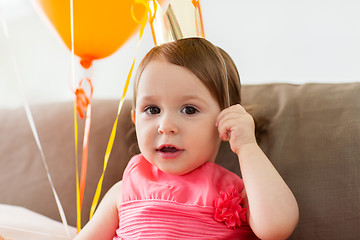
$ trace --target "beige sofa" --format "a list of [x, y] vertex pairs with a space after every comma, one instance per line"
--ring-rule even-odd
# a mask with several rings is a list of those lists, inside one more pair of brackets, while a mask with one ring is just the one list
[[[346, 84], [308, 84], [302, 85], [280, 84], [248, 85], [242, 87], [243, 105], [257, 104], [259, 110], [254, 115], [267, 117], [269, 121], [266, 131], [261, 138], [260, 146], [286, 181], [296, 197], [300, 208], [300, 218], [298, 226], [290, 239], [360, 239], [360, 83], [348, 83]], [[0, 203], [22, 206], [54, 219], [61, 220], [41, 160], [40, 155], [28, 124], [23, 108], [9, 110], [5, 109], [0, 110]], [[73, 110], [72, 102], [31, 106], [51, 175], [70, 224], [74, 226], [76, 221]], [[116, 116], [118, 100], [93, 100], [93, 115], [89, 146], [89, 155], [88, 176], [84, 200], [83, 225], [88, 218], [90, 205], [103, 167], [103, 160], [112, 125]], [[121, 179], [123, 171], [129, 159], [134, 152], [135, 135], [130, 117], [131, 102], [127, 100], [121, 113], [115, 142], [103, 185], [103, 195], [110, 186]], [[229, 149], [227, 144], [223, 144], [217, 162], [239, 174], [237, 160]], [[281, 211], [282, 206], [273, 206]], [[78, 129], [83, 129], [83, 122]]]

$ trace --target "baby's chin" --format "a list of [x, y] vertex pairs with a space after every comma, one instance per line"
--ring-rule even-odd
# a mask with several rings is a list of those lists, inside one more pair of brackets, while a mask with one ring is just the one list
[[[156, 167], [163, 172], [172, 175], [176, 175], [178, 176], [185, 175], [195, 170], [203, 165], [207, 162], [214, 162], [215, 158], [215, 157], [211, 158], [202, 156], [193, 157], [189, 157], [186, 153], [186, 150], [181, 156], [175, 159], [165, 159], [161, 158], [158, 154], [154, 155], [149, 154], [148, 159], [146, 153], [143, 153], [143, 155], [152, 165]], [[197, 159], [193, 161], [189, 159]]]
[[193, 171], [199, 167], [204, 164], [202, 164], [199, 166], [195, 166], [184, 168], [179, 168], [166, 166], [156, 166], [163, 172], [171, 175], [182, 176], [180, 175], [185, 175]]

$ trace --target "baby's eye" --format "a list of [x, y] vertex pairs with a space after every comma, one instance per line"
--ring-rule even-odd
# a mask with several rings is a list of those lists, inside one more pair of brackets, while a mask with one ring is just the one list
[[153, 115], [161, 113], [160, 112], [160, 108], [154, 106], [150, 106], [148, 107], [147, 107], [143, 110], [148, 114]]
[[199, 112], [198, 109], [192, 106], [185, 106], [181, 111], [181, 112], [186, 114], [188, 115], [192, 115], [198, 112]]

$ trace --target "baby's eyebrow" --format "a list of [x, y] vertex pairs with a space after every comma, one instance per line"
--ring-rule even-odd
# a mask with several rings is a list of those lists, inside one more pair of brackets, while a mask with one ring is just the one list
[[[190, 103], [196, 104], [207, 105], [208, 103], [207, 101], [200, 96], [195, 94], [184, 94], [180, 96], [179, 95], [177, 101], [184, 102], [182, 103], [187, 103], [192, 104]], [[146, 104], [157, 102], [159, 101], [159, 97], [158, 95], [154, 95], [148, 94], [150, 95], [142, 95], [137, 97], [137, 105], [141, 105]]]
[[207, 103], [207, 101], [206, 101], [202, 98], [200, 97], [202, 96], [196, 95], [183, 95], [182, 98], [182, 100], [186, 101], [190, 101], [194, 100], [196, 101], [200, 101], [204, 103]]
[[137, 99], [138, 101], [142, 100], [140, 101], [153, 101], [159, 98], [158, 97], [157, 95], [141, 95], [143, 96], [138, 96]]

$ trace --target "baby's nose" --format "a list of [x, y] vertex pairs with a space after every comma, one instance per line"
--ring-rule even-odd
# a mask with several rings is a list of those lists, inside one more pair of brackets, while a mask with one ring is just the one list
[[178, 132], [178, 127], [176, 123], [175, 118], [174, 120], [171, 116], [165, 115], [161, 118], [160, 124], [159, 122], [158, 133], [161, 134], [177, 134]]

